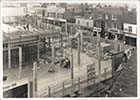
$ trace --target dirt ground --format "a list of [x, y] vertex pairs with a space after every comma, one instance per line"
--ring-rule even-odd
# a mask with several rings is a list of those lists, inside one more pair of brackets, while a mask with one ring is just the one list
[[137, 95], [137, 62], [136, 58], [137, 60], [137, 55], [136, 50], [135, 50], [130, 59], [128, 62], [128, 66], [126, 66], [126, 69], [122, 71], [120, 75], [119, 75], [115, 84], [113, 88], [112, 87], [112, 92], [111, 96], [120, 97], [136, 97]]

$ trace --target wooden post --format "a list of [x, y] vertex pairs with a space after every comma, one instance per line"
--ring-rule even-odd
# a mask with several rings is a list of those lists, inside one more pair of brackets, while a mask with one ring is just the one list
[[78, 89], [80, 93], [80, 76], [78, 79]]
[[107, 68], [104, 68], [104, 78], [106, 81], [106, 74], [107, 70], [106, 72]]
[[63, 85], [65, 85], [63, 81], [62, 86], [63, 89], [61, 90], [63, 90], [62, 95], [64, 98], [65, 92], [65, 86]]
[[73, 83], [74, 80], [72, 78], [71, 83], [71, 96], [73, 94], [74, 90], [74, 81]]
[[19, 47], [19, 78], [21, 78], [22, 68], [22, 47]]
[[33, 97], [37, 97], [37, 62], [34, 62], [33, 65]]
[[51, 89], [49, 85], [48, 88], [48, 96], [51, 97]]

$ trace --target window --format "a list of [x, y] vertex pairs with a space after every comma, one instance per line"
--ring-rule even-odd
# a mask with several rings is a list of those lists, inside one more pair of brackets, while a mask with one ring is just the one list
[[105, 19], [108, 20], [108, 16], [109, 15], [105, 14]]
[[116, 14], [112, 14], [112, 20], [117, 20], [117, 15]]
[[112, 23], [112, 28], [117, 28], [117, 24], [116, 23]]
[[78, 25], [80, 25], [80, 20], [78, 20]]
[[87, 21], [87, 26], [89, 26], [89, 23]]
[[132, 32], [132, 27], [130, 25], [128, 28], [129, 32]]

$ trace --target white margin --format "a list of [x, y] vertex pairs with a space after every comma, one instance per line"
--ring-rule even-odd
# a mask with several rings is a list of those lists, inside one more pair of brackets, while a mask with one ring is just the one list
[[[140, 39], [140, 0], [1, 0], [1, 10], [2, 8], [2, 2], [17, 3], [41, 3], [45, 2], [44, 3], [50, 2], [54, 3], [53, 2], [57, 3], [55, 2], [61, 3], [59, 2], [72, 3], [87, 3], [85, 2], [90, 3], [126, 3], [131, 4], [133, 3], [137, 5], [137, 23], [138, 27], [137, 42], [137, 92], [138, 90], [137, 95], [137, 97], [124, 97], [102, 98], [75, 98], [76, 99], [83, 100], [87, 99], [92, 100], [90, 99], [94, 100], [98, 100], [96, 99], [100, 100], [104, 99], [109, 100], [116, 100], [120, 99], [123, 100], [121, 99], [129, 100], [131, 99], [136, 100], [140, 100], [140, 91], [139, 87], [140, 81], [140, 66], [139, 68], [140, 62], [140, 45], [139, 47]], [[2, 36], [2, 32], [0, 29], [0, 99], [7, 100], [7, 99], [11, 100], [15, 100], [12, 98], [2, 98], [3, 96], [2, 97], [3, 91], [2, 93], [3, 81], [3, 63], [2, 65], [3, 60], [2, 57], [3, 59], [2, 47], [3, 49], [2, 39], [3, 41]], [[45, 99], [45, 100], [47, 99], [52, 100], [56, 99], [60, 100], [61, 99], [72, 100], [73, 98], [26, 98], [22, 100], [37, 100], [35, 99], [40, 100]], [[1, 17], [0, 19], [2, 23], [2, 16]], [[21, 99], [19, 98], [15, 99], [17, 100]], [[2, 12], [1, 12], [1, 16], [2, 15]]]

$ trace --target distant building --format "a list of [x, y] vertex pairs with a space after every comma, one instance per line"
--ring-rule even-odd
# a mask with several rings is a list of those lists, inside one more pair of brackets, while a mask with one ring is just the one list
[[78, 25], [85, 28], [91, 28], [92, 29], [94, 25], [94, 20], [92, 19], [90, 19], [82, 17], [77, 17], [76, 20], [76, 25]]
[[35, 7], [31, 8], [36, 12], [34, 14], [37, 18], [37, 22], [36, 22], [38, 27], [46, 29], [55, 30], [59, 30], [59, 31], [63, 30], [61, 28], [62, 24], [66, 22], [66, 19], [65, 21], [64, 16], [65, 8], [61, 7], [57, 5], [51, 4], [42, 4], [42, 5]]
[[127, 44], [134, 45], [136, 46], [137, 34], [137, 25], [135, 24], [124, 23], [123, 26], [124, 28], [125, 40]]
[[[115, 7], [101, 7], [97, 9], [94, 9], [92, 14], [89, 15], [92, 16], [94, 19], [94, 27], [101, 27], [101, 23], [100, 23], [102, 20], [102, 25], [104, 29], [104, 32], [108, 32], [109, 36], [109, 38], [113, 38], [112, 37], [111, 35], [118, 34], [119, 39], [122, 39], [123, 37], [123, 23], [136, 23], [136, 11], [130, 12], [130, 10], [129, 12], [127, 8]], [[102, 34], [103, 36], [105, 35], [103, 34]]]
[[26, 12], [26, 7], [16, 7], [12, 6], [14, 7], [3, 7], [2, 10], [2, 17], [3, 23], [18, 23], [20, 19], [21, 21], [23, 18], [24, 16], [25, 18]]
[[47, 9], [45, 13], [45, 17], [44, 18], [45, 22], [47, 22], [47, 27], [48, 29], [61, 30], [62, 32], [62, 26], [65, 24], [66, 20], [67, 19], [64, 19], [65, 8], [54, 5], [51, 5], [47, 6], [46, 10]]

